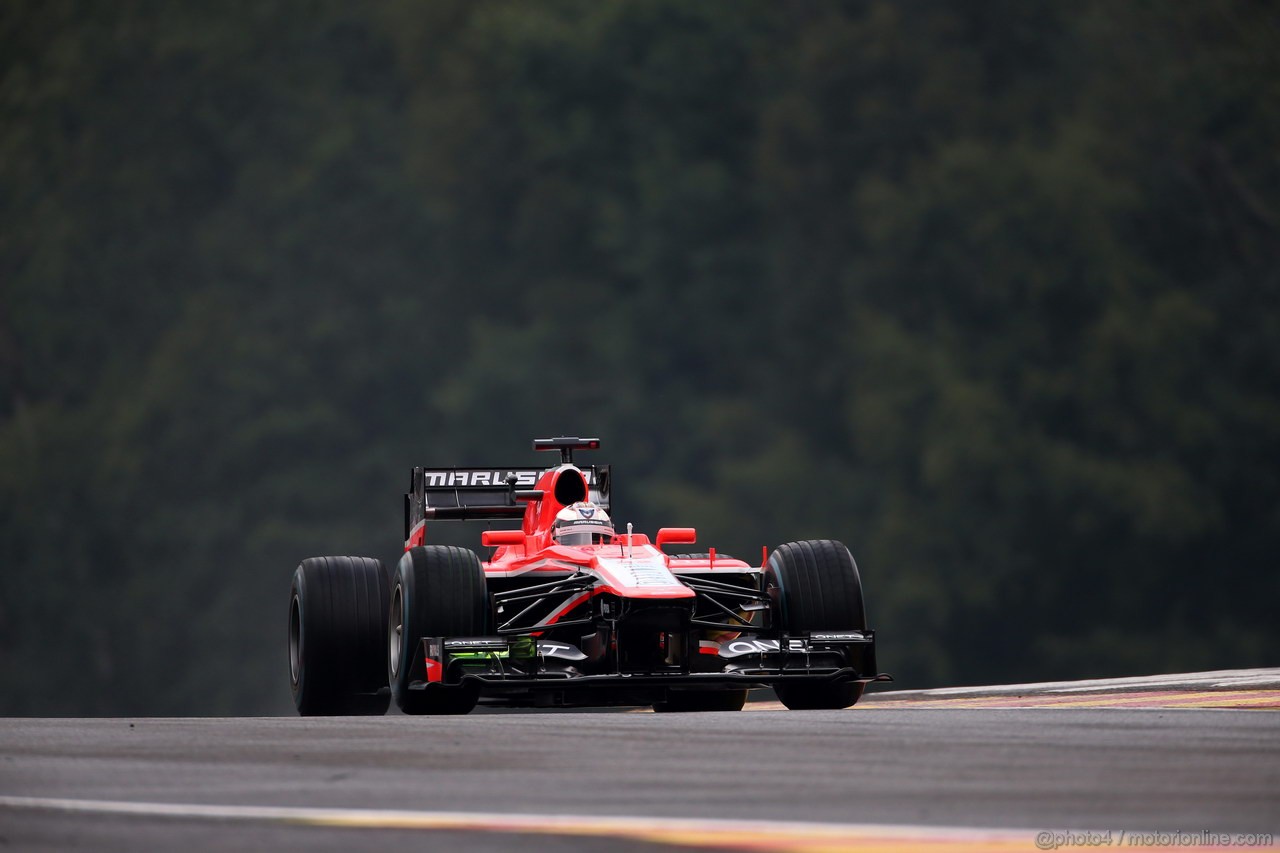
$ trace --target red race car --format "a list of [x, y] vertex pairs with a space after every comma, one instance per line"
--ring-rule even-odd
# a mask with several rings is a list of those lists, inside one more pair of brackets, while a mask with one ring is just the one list
[[[662, 528], [651, 541], [646, 535], [616, 528], [610, 516], [610, 468], [573, 464], [573, 450], [599, 449], [599, 439], [559, 438], [534, 440], [534, 450], [559, 451], [560, 463], [552, 468], [414, 468], [405, 502], [405, 553], [392, 573], [372, 558], [323, 557], [304, 560], [294, 572], [289, 617], [289, 654], [292, 694], [303, 715], [385, 714], [391, 697], [410, 714], [466, 714], [479, 703], [535, 706], [653, 705], [657, 711], [739, 710], [750, 688], [770, 686], [790, 709], [835, 709], [855, 704], [868, 682], [891, 679], [876, 671], [874, 633], [866, 627], [860, 575], [847, 547], [831, 539], [791, 542], [763, 554], [759, 567], [712, 550], [696, 554], [666, 554], [664, 546], [696, 543], [693, 528]], [[488, 561], [461, 547], [424, 544], [427, 520], [519, 522], [519, 529], [485, 529], [481, 544], [492, 550]]]

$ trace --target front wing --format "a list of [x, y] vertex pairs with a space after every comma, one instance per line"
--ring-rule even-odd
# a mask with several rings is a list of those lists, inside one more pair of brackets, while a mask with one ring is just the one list
[[511, 704], [566, 705], [646, 704], [664, 699], [668, 691], [757, 688], [798, 681], [868, 682], [893, 680], [876, 668], [874, 631], [826, 631], [766, 638], [758, 636], [743, 637], [719, 643], [701, 640], [696, 657], [677, 664], [627, 671], [616, 668], [603, 672], [584, 671], [589, 656], [568, 642], [528, 636], [463, 637], [428, 637], [420, 639], [410, 675], [409, 690], [429, 690], [451, 687], [478, 689], [482, 698]]

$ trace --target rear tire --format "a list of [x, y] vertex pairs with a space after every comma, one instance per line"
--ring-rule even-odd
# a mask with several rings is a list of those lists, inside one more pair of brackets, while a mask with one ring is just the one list
[[653, 708], [656, 713], [722, 711], [740, 711], [745, 704], [747, 697], [747, 689], [739, 690], [697, 691], [671, 691], [666, 701], [654, 703]]
[[[865, 630], [866, 622], [861, 582], [856, 564], [847, 548], [836, 540], [807, 540], [782, 545], [770, 555], [765, 571], [765, 584], [773, 603], [776, 624], [787, 632], [836, 631]], [[865, 685], [859, 682], [835, 682], [816, 680], [776, 685], [775, 691], [783, 705], [792, 710], [847, 708], [856, 703], [863, 693]]]
[[385, 715], [390, 699], [386, 677], [386, 616], [390, 588], [382, 563], [376, 559], [353, 557], [323, 557], [304, 560], [295, 571], [292, 583], [289, 622], [289, 656], [291, 689], [297, 711], [304, 716]]
[[415, 660], [421, 638], [478, 636], [485, 633], [489, 607], [484, 573], [479, 558], [467, 549], [451, 546], [419, 546], [407, 551], [398, 564], [391, 586], [387, 635], [387, 675], [398, 707], [407, 714], [467, 714], [478, 704], [478, 686], [432, 686], [424, 690], [410, 690]]

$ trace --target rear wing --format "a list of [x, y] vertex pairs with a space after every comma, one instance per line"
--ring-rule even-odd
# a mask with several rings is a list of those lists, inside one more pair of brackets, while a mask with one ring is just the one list
[[[405, 539], [409, 539], [414, 528], [425, 519], [473, 521], [517, 520], [523, 517], [526, 504], [515, 501], [514, 490], [533, 489], [546, 468], [489, 467], [415, 468], [411, 472], [410, 490], [405, 496]], [[610, 511], [610, 466], [579, 467], [587, 481], [590, 501]]]

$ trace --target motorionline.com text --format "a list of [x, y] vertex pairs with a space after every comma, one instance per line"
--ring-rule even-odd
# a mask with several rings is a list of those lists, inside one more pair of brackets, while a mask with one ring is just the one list
[[1132, 848], [1186, 847], [1255, 847], [1270, 846], [1274, 844], [1274, 833], [1228, 833], [1207, 831], [1189, 832], [1174, 831], [1150, 832], [1121, 830], [1117, 831], [1040, 831], [1036, 837], [1036, 847], [1042, 850], [1055, 850], [1074, 847], [1109, 847]]

